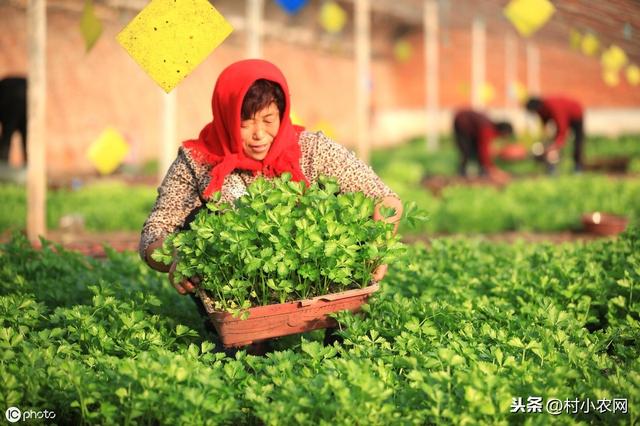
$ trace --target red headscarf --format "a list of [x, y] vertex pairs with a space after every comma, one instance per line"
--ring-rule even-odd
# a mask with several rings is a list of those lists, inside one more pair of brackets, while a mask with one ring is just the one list
[[[300, 167], [299, 161], [301, 154], [298, 139], [303, 128], [292, 124], [290, 118], [290, 100], [288, 86], [282, 72], [273, 64], [263, 60], [251, 59], [237, 62], [230, 65], [219, 76], [214, 89], [212, 101], [213, 120], [202, 129], [197, 139], [188, 140], [183, 143], [184, 148], [188, 149], [196, 160], [202, 163], [213, 165], [210, 182], [203, 195], [207, 198], [220, 189], [226, 176], [236, 169], [250, 170], [255, 173], [260, 172], [269, 177], [278, 176], [285, 172], [290, 172], [294, 180], [308, 183]], [[264, 160], [260, 161], [247, 157], [244, 153], [240, 131], [241, 119], [241, 110], [244, 97], [251, 85], [258, 79], [266, 79], [279, 84], [285, 96], [285, 109], [282, 113], [279, 129]]]

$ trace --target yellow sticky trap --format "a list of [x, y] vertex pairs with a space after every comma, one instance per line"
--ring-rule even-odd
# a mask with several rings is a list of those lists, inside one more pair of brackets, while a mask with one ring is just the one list
[[605, 84], [611, 87], [617, 86], [620, 82], [619, 73], [617, 70], [605, 69], [603, 71], [602, 77]]
[[321, 131], [329, 138], [333, 140], [337, 139], [336, 138], [336, 132], [334, 127], [332, 124], [325, 120], [320, 120], [320, 121], [316, 123], [313, 127], [314, 131]]
[[514, 82], [512, 85], [512, 89], [515, 96], [515, 97], [519, 103], [524, 103], [526, 99], [527, 101], [528, 96], [528, 92], [526, 87], [525, 86], [525, 85], [520, 82]]
[[303, 126], [303, 120], [300, 118], [296, 112], [292, 110], [290, 113], [290, 117], [292, 124]]
[[85, 44], [86, 52], [89, 52], [93, 47], [101, 35], [103, 29], [102, 24], [95, 14], [92, 0], [85, 0], [84, 6], [80, 23], [80, 28]]
[[490, 103], [495, 97], [495, 90], [493, 86], [489, 83], [488, 82], [484, 82], [480, 88], [480, 98], [483, 103]]
[[456, 88], [458, 93], [463, 96], [469, 96], [471, 92], [470, 86], [468, 82], [462, 82], [458, 84]]
[[632, 86], [637, 86], [640, 82], [640, 68], [634, 64], [630, 64], [626, 69], [626, 76], [628, 83]]
[[411, 44], [405, 39], [401, 39], [396, 41], [393, 48], [394, 55], [396, 59], [400, 62], [407, 62], [411, 58], [413, 51]]
[[177, 84], [194, 70], [233, 30], [231, 26], [217, 10], [206, 0], [173, 1], [169, 0], [152, 0], [117, 36], [117, 40], [130, 55], [165, 92], [169, 93]]
[[547, 0], [511, 0], [502, 12], [522, 36], [527, 37], [531, 35], [544, 25], [551, 17], [555, 11], [555, 8], [551, 2]]
[[616, 45], [611, 45], [608, 49], [604, 51], [601, 57], [601, 62], [603, 67], [608, 70], [618, 71], [625, 66], [628, 60], [626, 53], [622, 49]]
[[600, 44], [599, 40], [594, 34], [588, 33], [582, 37], [581, 45], [581, 49], [584, 54], [590, 56], [594, 56], [597, 52], [599, 48]]
[[345, 26], [347, 19], [347, 15], [343, 8], [334, 1], [328, 1], [322, 5], [320, 16], [320, 22], [322, 27], [329, 33], [339, 33]]
[[569, 37], [569, 41], [571, 49], [576, 51], [580, 51], [582, 42], [582, 36], [580, 32], [574, 29], [571, 29], [570, 32]]
[[99, 137], [90, 145], [87, 156], [91, 163], [103, 176], [111, 173], [118, 168], [126, 156], [129, 150], [129, 145], [115, 128], [109, 127], [103, 131]]

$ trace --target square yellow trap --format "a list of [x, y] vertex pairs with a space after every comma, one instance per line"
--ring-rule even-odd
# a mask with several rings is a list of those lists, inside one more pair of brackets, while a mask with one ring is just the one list
[[555, 11], [553, 4], [547, 0], [511, 0], [504, 10], [504, 14], [522, 36], [527, 37], [531, 35], [544, 25], [551, 17]]
[[206, 0], [153, 0], [116, 36], [117, 40], [130, 55], [149, 75], [157, 83], [168, 93], [183, 79], [195, 69], [233, 30], [231, 26], [217, 10]]
[[80, 23], [80, 28], [85, 44], [86, 52], [89, 52], [93, 47], [102, 33], [102, 24], [95, 14], [94, 8], [92, 0], [86, 0], [84, 6]]
[[602, 53], [601, 60], [602, 65], [606, 70], [617, 71], [626, 65], [628, 61], [628, 58], [625, 52], [621, 48], [616, 45], [611, 45], [607, 50]]
[[116, 129], [109, 127], [102, 132], [98, 139], [93, 142], [89, 148], [87, 155], [90, 161], [99, 172], [104, 175], [109, 174], [116, 170], [126, 156], [129, 150], [129, 146], [124, 139]]

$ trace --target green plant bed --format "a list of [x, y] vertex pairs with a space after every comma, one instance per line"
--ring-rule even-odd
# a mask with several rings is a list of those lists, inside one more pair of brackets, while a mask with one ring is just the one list
[[[379, 174], [393, 178], [399, 178], [407, 183], [414, 182], [416, 174], [422, 177], [427, 175], [434, 176], [441, 175], [448, 176], [457, 175], [459, 155], [451, 136], [448, 135], [439, 139], [439, 148], [434, 152], [428, 152], [426, 143], [423, 138], [414, 138], [403, 144], [397, 146], [375, 150], [372, 154], [371, 165]], [[588, 136], [584, 146], [584, 155], [587, 162], [602, 158], [625, 156], [631, 158], [629, 172], [640, 172], [640, 135], [624, 135], [617, 137], [596, 136]], [[507, 162], [496, 159], [497, 165], [516, 176], [544, 175], [546, 170], [543, 164], [536, 163], [533, 159], [514, 162]], [[571, 136], [562, 151], [561, 162], [558, 167], [558, 174], [570, 174], [573, 170], [572, 152], [573, 144]]]
[[[435, 240], [430, 248], [414, 246], [393, 266], [363, 316], [339, 315], [344, 343], [324, 348], [317, 333], [278, 342], [279, 350], [264, 357], [249, 356], [242, 350], [233, 358], [216, 352], [189, 299], [178, 295], [162, 274], [151, 272], [135, 255], [110, 252], [104, 262], [60, 250], [34, 251], [20, 235], [0, 248], [0, 398], [5, 407], [55, 411], [58, 424], [465, 424], [636, 424], [640, 419], [640, 302], [636, 293], [640, 277], [640, 231], [636, 227], [617, 239], [570, 245], [498, 245], [460, 240]], [[563, 401], [593, 402], [592, 410], [572, 412], [571, 403], [558, 416], [547, 413], [547, 402], [553, 398]], [[613, 412], [612, 399], [627, 401], [627, 413]], [[526, 412], [536, 397], [541, 398], [541, 413]], [[525, 412], [514, 413], [514, 399], [523, 403]]]
[[401, 227], [401, 233], [492, 233], [508, 231], [528, 231], [549, 232], [567, 230], [579, 230], [581, 226], [581, 214], [594, 211], [602, 211], [625, 216], [632, 222], [637, 222], [640, 217], [640, 179], [615, 179], [595, 174], [515, 179], [503, 189], [488, 187], [451, 186], [444, 189], [438, 198], [421, 185], [405, 184], [399, 180], [387, 179], [387, 183], [406, 201], [413, 201], [429, 214], [429, 220], [412, 230]]
[[[145, 186], [130, 186], [123, 183], [110, 182], [87, 185], [76, 190], [65, 190], [47, 191], [47, 204], [46, 208], [47, 224], [48, 229], [57, 229], [61, 217], [71, 214], [81, 216], [87, 230], [100, 232], [109, 231], [139, 231], [150, 211], [157, 195], [155, 189]], [[4, 205], [0, 213], [0, 230], [14, 229], [15, 230], [24, 229], [26, 221], [26, 190], [23, 186], [2, 184], [0, 188], [0, 192]]]

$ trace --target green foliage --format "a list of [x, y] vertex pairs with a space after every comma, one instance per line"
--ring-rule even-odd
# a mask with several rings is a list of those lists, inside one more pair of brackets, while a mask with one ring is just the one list
[[451, 186], [444, 189], [440, 197], [435, 197], [425, 188], [405, 185], [400, 182], [389, 182], [390, 186], [396, 191], [402, 200], [413, 200], [420, 208], [429, 212], [429, 221], [419, 224], [415, 231], [410, 231], [401, 226], [401, 232], [478, 233], [490, 233], [514, 230], [527, 231], [557, 231], [581, 228], [581, 215], [588, 212], [601, 211], [627, 216], [631, 222], [637, 222], [640, 218], [640, 180], [628, 179], [616, 179], [592, 174], [560, 176], [555, 178], [545, 177], [530, 179], [515, 180], [503, 189], [488, 187]]
[[[559, 176], [552, 177], [544, 176], [544, 167], [531, 161], [498, 164], [513, 174], [514, 180], [503, 190], [487, 187], [471, 187], [457, 186], [447, 187], [439, 198], [433, 195], [420, 184], [423, 177], [438, 175], [455, 175], [457, 168], [457, 153], [450, 139], [444, 137], [437, 152], [428, 152], [423, 139], [415, 139], [401, 146], [375, 151], [372, 156], [372, 165], [381, 178], [405, 201], [413, 201], [422, 209], [429, 212], [429, 221], [418, 225], [415, 230], [409, 230], [403, 222], [399, 232], [406, 233], [489, 233], [515, 230], [538, 231], [555, 231], [580, 228], [580, 215], [590, 211], [606, 211], [611, 213], [625, 215], [635, 222], [640, 218], [640, 183], [637, 179], [613, 178], [596, 174], [572, 175], [573, 166], [570, 154], [565, 155], [559, 169]], [[640, 170], [640, 147], [638, 135], [629, 135], [616, 138], [590, 137], [585, 146], [587, 161], [618, 156], [632, 157], [631, 172]], [[572, 149], [569, 142], [566, 149]]]
[[[106, 261], [95, 260], [46, 244], [43, 250], [33, 250], [21, 235], [0, 247], [0, 401], [7, 407], [54, 410], [57, 424], [262, 424], [266, 425], [401, 424], [637, 424], [640, 419], [640, 297], [640, 229], [634, 227], [617, 239], [572, 245], [499, 245], [458, 240], [435, 240], [429, 248], [415, 246], [393, 264], [381, 288], [361, 315], [339, 314], [345, 344], [325, 347], [312, 335], [290, 337], [280, 350], [258, 358], [241, 351], [233, 358], [219, 354], [204, 332], [191, 301], [178, 295], [161, 274], [152, 271], [133, 255], [109, 252]], [[531, 396], [579, 401], [620, 398], [628, 399], [628, 414], [596, 411], [552, 415], [543, 413], [511, 413], [512, 398]]]
[[[372, 153], [371, 164], [378, 174], [394, 181], [400, 181], [410, 184], [417, 184], [424, 175], [438, 175], [453, 176], [457, 174], [459, 157], [458, 151], [451, 136], [447, 135], [439, 139], [439, 148], [434, 152], [428, 152], [424, 138], [415, 138], [402, 145], [376, 150]], [[584, 147], [585, 161], [590, 162], [598, 159], [625, 156], [631, 158], [630, 171], [638, 171], [640, 166], [640, 135], [623, 135], [616, 137], [608, 137], [592, 135], [587, 138]], [[506, 162], [496, 159], [497, 165], [516, 176], [526, 176], [545, 173], [545, 166], [532, 160], [517, 162]], [[562, 152], [561, 162], [558, 169], [561, 174], [570, 174], [573, 169], [573, 162], [571, 154], [572, 142], [571, 135]]]
[[177, 278], [198, 276], [202, 279], [203, 287], [211, 293], [218, 309], [238, 313], [250, 307], [303, 299], [370, 285], [373, 271], [382, 264], [392, 263], [402, 251], [402, 245], [393, 233], [393, 224], [372, 220], [375, 200], [367, 197], [362, 193], [339, 193], [340, 189], [336, 181], [328, 178], [320, 177], [318, 182], [305, 189], [304, 182], [292, 182], [289, 173], [280, 178], [272, 180], [258, 179], [247, 188], [247, 194], [237, 199], [234, 206], [212, 200], [197, 216], [188, 230], [175, 234], [167, 239], [160, 253], [154, 255], [155, 260], [170, 264], [175, 252], [178, 258], [176, 273]]
[[[86, 229], [90, 231], [139, 231], [148, 215], [154, 203], [156, 195], [154, 188], [142, 186], [129, 186], [123, 183], [111, 182], [96, 183], [73, 190], [64, 189], [53, 191], [48, 191], [46, 211], [48, 229], [57, 229], [62, 216], [70, 214], [76, 214], [83, 217]], [[0, 212], [0, 230], [12, 229], [16, 230], [25, 228], [26, 208], [26, 190], [23, 186], [0, 184], [0, 195], [3, 201], [3, 208]]]

